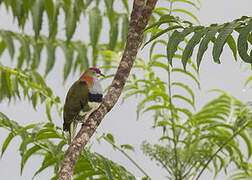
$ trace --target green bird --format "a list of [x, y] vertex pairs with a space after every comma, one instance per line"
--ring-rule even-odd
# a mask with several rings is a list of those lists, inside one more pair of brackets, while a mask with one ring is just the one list
[[102, 87], [99, 81], [99, 76], [105, 76], [101, 73], [100, 69], [94, 67], [86, 70], [76, 82], [74, 82], [68, 92], [65, 100], [63, 116], [64, 120], [63, 126], [63, 130], [69, 132], [71, 141], [73, 140], [78, 122], [80, 122], [80, 121], [85, 125], [89, 125], [87, 121], [86, 121], [88, 117], [100, 104], [102, 100], [103, 94], [102, 95], [103, 92]]

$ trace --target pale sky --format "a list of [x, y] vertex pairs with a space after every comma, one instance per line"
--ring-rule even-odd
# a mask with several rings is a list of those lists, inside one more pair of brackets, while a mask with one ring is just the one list
[[[136, 153], [130, 152], [129, 153], [151, 177], [154, 180], [165, 180], [166, 173], [160, 168], [156, 166], [156, 162], [152, 161], [147, 157], [143, 155], [140, 149], [140, 145], [143, 140], [148, 140], [151, 144], [156, 143], [160, 136], [159, 131], [151, 128], [153, 121], [149, 115], [141, 116], [140, 120], [136, 121], [136, 103], [135, 98], [130, 98], [123, 104], [117, 103], [110, 113], [107, 115], [98, 129], [98, 134], [111, 132], [113, 134], [118, 144], [132, 144], [136, 149]], [[238, 98], [244, 101], [252, 100], [251, 89], [247, 88], [243, 88], [246, 79], [252, 75], [251, 71], [245, 71], [245, 65], [239, 67], [240, 61], [235, 62], [230, 50], [225, 48], [221, 57], [222, 63], [221, 65], [214, 64], [211, 55], [211, 51], [208, 50], [202, 62], [200, 72], [200, 79], [202, 90], [196, 97], [200, 106], [210, 100], [211, 96], [205, 92], [210, 89], [217, 88], [224, 90]], [[201, 24], [206, 25], [213, 23], [222, 23], [227, 21], [231, 21], [244, 15], [248, 16], [252, 16], [252, 0], [201, 0], [201, 11], [197, 14], [200, 20]], [[30, 180], [34, 173], [41, 165], [41, 158], [37, 156], [29, 159], [24, 169], [22, 177], [20, 174], [20, 163], [21, 159], [19, 154], [18, 147], [20, 140], [16, 137], [8, 147], [3, 157], [0, 161], [0, 173], [1, 179], [16, 180]], [[23, 125], [34, 122], [37, 122], [46, 119], [44, 105], [38, 106], [37, 112], [33, 110], [32, 105], [25, 102], [17, 102], [14, 107], [12, 102], [9, 107], [7, 101], [0, 103], [0, 111], [4, 113], [10, 118], [17, 121]], [[69, 77], [65, 85], [62, 88], [62, 64], [61, 60], [65, 61], [60, 50], [57, 54], [56, 66], [60, 68], [54, 68], [54, 72], [50, 73], [47, 80], [48, 85], [53, 89], [55, 94], [60, 97], [63, 103], [65, 95], [72, 82], [78, 79], [77, 75]], [[141, 172], [134, 167], [121, 153], [113, 151], [112, 147], [105, 142], [99, 144], [93, 139], [94, 145], [92, 150], [96, 151], [127, 168], [131, 172], [138, 176], [142, 176]], [[3, 6], [0, 9], [0, 28], [7, 28], [17, 31], [16, 26], [12, 24], [12, 19], [5, 13]], [[34, 179], [41, 180], [48, 179], [47, 177], [53, 173], [53, 169], [48, 169]], [[0, 128], [0, 148], [3, 141], [8, 135], [8, 131], [4, 130]], [[55, 117], [54, 121], [57, 125], [62, 126], [62, 120], [54, 113]], [[211, 173], [205, 173], [201, 179], [208, 180], [212, 179]], [[77, 31], [74, 37], [83, 39], [83, 32]], [[1, 58], [1, 62], [9, 61], [7, 53]], [[220, 174], [217, 178], [217, 180], [227, 179], [226, 175]], [[27, 32], [32, 32], [31, 26], [26, 26]], [[101, 39], [105, 38], [102, 34]], [[144, 53], [140, 52], [139, 56]]]

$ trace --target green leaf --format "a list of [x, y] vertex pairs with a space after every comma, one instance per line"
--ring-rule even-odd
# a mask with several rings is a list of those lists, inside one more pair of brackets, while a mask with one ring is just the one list
[[21, 166], [21, 176], [23, 171], [24, 165], [25, 165], [27, 161], [30, 157], [32, 155], [41, 149], [39, 146], [36, 145], [30, 148], [30, 149], [25, 152], [26, 153], [22, 155]]
[[169, 96], [165, 93], [159, 92], [156, 92], [152, 93], [152, 94], [148, 96], [139, 103], [137, 107], [137, 119], [139, 119], [140, 111], [143, 110], [146, 103], [153, 101], [155, 102], [157, 99], [162, 98], [164, 102], [168, 102], [169, 100]]
[[248, 153], [247, 159], [249, 159], [251, 157], [252, 153], [252, 146], [251, 142], [249, 138], [244, 131], [241, 131], [239, 134], [244, 141], [245, 141], [247, 149], [247, 153]]
[[176, 99], [174, 98], [180, 99], [188, 103], [195, 109], [195, 107], [194, 102], [193, 102], [189, 99], [181, 95], [177, 94], [173, 95], [172, 98]]
[[57, 163], [58, 159], [55, 157], [53, 157], [51, 153], [47, 153], [45, 156], [45, 157], [41, 166], [35, 173], [33, 176], [33, 180], [34, 178], [34, 177], [38, 175], [40, 173], [45, 169]]
[[203, 28], [200, 26], [195, 26], [197, 27], [193, 27], [185, 28], [183, 31], [179, 32], [176, 30], [173, 32], [168, 42], [167, 47], [167, 58], [170, 64], [172, 65], [172, 59], [174, 55], [177, 50], [179, 43], [182, 42], [187, 35], [193, 32], [199, 28]]
[[55, 53], [56, 47], [53, 43], [53, 41], [49, 40], [47, 44], [46, 43], [47, 55], [47, 59], [45, 72], [45, 76], [47, 76], [50, 71], [51, 71], [54, 66], [55, 62]]
[[65, 56], [66, 64], [65, 62], [64, 69], [64, 81], [65, 81], [70, 73], [72, 65], [73, 59], [73, 53], [74, 53], [70, 46], [68, 44], [67, 46], [64, 42], [61, 46], [63, 53], [64, 51]]
[[127, 34], [129, 23], [128, 15], [126, 14], [125, 13], [122, 17], [122, 23], [121, 28], [122, 26], [121, 33], [121, 48], [123, 49], [125, 45], [127, 36]]
[[246, 26], [246, 27], [241, 30], [238, 38], [238, 52], [243, 61], [247, 62], [248, 63], [252, 63], [252, 57], [250, 53], [250, 56], [247, 52], [248, 48], [248, 43], [247, 41], [249, 33], [252, 31], [252, 23], [251, 23]]
[[38, 43], [34, 42], [32, 43], [33, 47], [33, 55], [31, 67], [33, 69], [37, 69], [40, 63], [41, 52], [43, 48], [43, 43]]
[[18, 76], [13, 76], [11, 79], [12, 83], [11, 83], [13, 87], [13, 89], [15, 94], [19, 99], [20, 101], [21, 98], [19, 90]]
[[14, 16], [16, 16], [18, 20], [18, 24], [20, 28], [21, 27], [23, 31], [24, 27], [25, 21], [25, 12], [23, 4], [21, 1], [17, 1], [17, 0], [15, 2], [16, 7], [15, 8]]
[[166, 33], [175, 29], [179, 29], [184, 27], [183, 26], [177, 25], [173, 26], [172, 26], [163, 30], [159, 31], [161, 32], [156, 33], [152, 36], [151, 36], [150, 40], [149, 40], [145, 43], [143, 47], [144, 47], [152, 41], [159, 37], [165, 33]]
[[176, 23], [178, 24], [178, 20], [173, 16], [165, 14], [166, 15], [161, 16], [160, 19], [156, 22], [151, 24], [146, 28], [145, 28], [144, 32], [145, 32], [150, 29], [155, 27], [156, 28], [157, 28], [161, 25], [163, 24]]
[[97, 44], [99, 40], [100, 35], [102, 27], [102, 19], [100, 10], [96, 7], [92, 8], [89, 12], [89, 31], [90, 39], [92, 47], [95, 47]]
[[48, 20], [49, 22], [53, 20], [54, 13], [55, 7], [54, 9], [54, 4], [53, 0], [43, 0], [45, 1], [44, 6], [45, 4], [45, 8], [48, 18]]
[[111, 28], [112, 28], [114, 22], [112, 21], [116, 20], [113, 18], [115, 18], [115, 14], [113, 8], [113, 6], [114, 0], [104, 0], [106, 8], [106, 12], [109, 20], [110, 25], [112, 25]]
[[28, 145], [33, 142], [33, 138], [29, 137], [25, 137], [21, 140], [23, 140], [19, 147], [20, 155], [23, 156], [26, 151]]
[[135, 151], [134, 147], [128, 144], [124, 144], [119, 146], [123, 149], [132, 150], [130, 151]]
[[204, 54], [206, 51], [208, 47], [209, 42], [215, 37], [215, 35], [222, 26], [212, 25], [213, 26], [209, 27], [209, 30], [203, 38], [199, 46], [197, 56], [197, 67], [199, 68], [201, 62]]
[[[44, 87], [46, 87], [46, 85], [45, 81], [41, 75], [36, 71], [31, 71], [31, 76], [33, 80], [35, 83]], [[50, 97], [50, 94], [49, 95]]]
[[6, 44], [4, 40], [0, 42], [0, 57], [5, 49], [6, 45]]
[[200, 24], [200, 22], [198, 18], [192, 13], [184, 9], [174, 9], [171, 11], [176, 12], [180, 12], [186, 14], [191, 17], [199, 24]]
[[251, 76], [246, 80], [245, 85], [246, 87], [251, 80], [252, 82], [252, 76]]
[[15, 52], [13, 40], [9, 31], [2, 31], [2, 36], [6, 44], [9, 54], [11, 57], [12, 60], [14, 56], [14, 52]]
[[200, 84], [198, 79], [191, 73], [187, 71], [177, 68], [173, 68], [172, 71], [173, 72], [179, 72], [184, 74], [192, 78], [196, 83], [199, 89], [200, 89]]
[[127, 11], [128, 13], [129, 11], [128, 1], [126, 0], [122, 0], [124, 6]]
[[23, 65], [24, 61], [24, 47], [22, 46], [20, 46], [19, 51], [18, 61], [17, 65], [17, 69], [21, 69]]
[[227, 41], [228, 45], [232, 51], [234, 57], [236, 61], [237, 59], [237, 50], [236, 43], [232, 35], [229, 35]]
[[32, 16], [33, 29], [35, 33], [35, 39], [37, 39], [40, 33], [42, 22], [44, 7], [44, 0], [36, 0], [33, 5], [31, 12]]
[[13, 133], [11, 131], [8, 136], [5, 140], [2, 145], [1, 153], [1, 157], [2, 157], [11, 140], [14, 138], [12, 137], [15, 137]]
[[6, 97], [8, 97], [10, 100], [11, 96], [11, 95], [9, 91], [8, 92], [7, 84], [5, 76], [6, 76], [6, 72], [4, 71], [1, 72], [0, 70], [0, 75], [1, 81], [0, 85], [1, 84], [0, 88], [1, 86], [1, 95], [0, 93], [1, 100]]
[[196, 45], [200, 42], [201, 38], [205, 35], [208, 30], [209, 29], [205, 28], [197, 32], [195, 32], [195, 33], [189, 41], [186, 46], [183, 52], [182, 59], [182, 61], [184, 69], [186, 68], [186, 65], [188, 60], [192, 55], [194, 49]]
[[89, 62], [87, 54], [88, 52], [87, 53], [87, 48], [84, 44], [78, 43], [79, 44], [75, 43], [74, 46], [75, 44], [75, 49], [77, 50], [78, 54], [75, 64], [74, 69], [75, 72], [78, 64], [80, 67], [80, 71], [84, 71], [83, 70], [88, 68], [89, 66]]
[[46, 100], [46, 113], [49, 121], [52, 122], [51, 111], [52, 102], [48, 97]]
[[142, 112], [146, 112], [151, 110], [164, 109], [169, 109], [169, 106], [165, 105], [151, 105], [151, 106], [147, 108]]
[[31, 98], [32, 104], [34, 109], [36, 110], [36, 107], [38, 102], [39, 94], [37, 92], [33, 92]]
[[190, 5], [198, 10], [200, 9], [195, 3], [188, 0], [174, 0], [174, 2], [183, 2]]
[[106, 134], [106, 138], [107, 138], [113, 143], [115, 143], [114, 137], [111, 133], [107, 133], [109, 134]]
[[175, 110], [184, 114], [189, 118], [193, 115], [192, 114], [190, 110], [189, 109], [181, 108], [176, 108]]
[[102, 156], [96, 153], [96, 156], [97, 154], [100, 160], [103, 165], [104, 169], [108, 179], [111, 180], [113, 180], [113, 177], [110, 166], [109, 163], [110, 165], [109, 161]]
[[11, 75], [7, 70], [5, 73], [6, 86], [7, 85], [6, 87], [10, 95], [13, 96], [14, 94], [14, 92], [11, 80]]
[[56, 138], [60, 139], [58, 138], [62, 138], [61, 137], [55, 129], [51, 128], [47, 128], [43, 129], [39, 130], [39, 131], [36, 135], [36, 140], [47, 139]]
[[169, 71], [169, 66], [168, 66], [165, 64], [161, 62], [155, 61], [151, 63], [151, 66], [159, 67], [165, 69], [163, 70]]
[[190, 95], [193, 103], [194, 103], [195, 99], [194, 94], [191, 88], [188, 86], [182, 83], [178, 82], [174, 82], [173, 81], [172, 86], [177, 86], [181, 87], [187, 91]]
[[54, 11], [52, 12], [54, 12], [53, 17], [50, 21], [49, 19], [49, 36], [50, 40], [52, 38], [54, 39], [57, 33], [58, 23], [58, 18], [60, 7], [60, 2], [57, 1], [54, 7]]
[[109, 44], [109, 48], [110, 50], [114, 50], [115, 49], [118, 37], [119, 26], [118, 25], [118, 18], [116, 17], [113, 18], [113, 23], [111, 25], [109, 35], [110, 35]]
[[68, 43], [71, 39], [76, 29], [76, 26], [77, 22], [75, 14], [74, 7], [75, 6], [71, 5], [68, 10], [65, 17], [65, 21], [66, 27], [65, 25], [66, 33], [67, 41]]
[[54, 132], [49, 132], [45, 133], [37, 135], [36, 140], [48, 139], [52, 139], [52, 138], [56, 139], [60, 139], [61, 137], [58, 133]]
[[153, 52], [154, 48], [154, 46], [155, 48], [157, 44], [160, 44], [166, 46], [166, 44], [167, 44], [165, 40], [157, 40], [153, 42], [150, 48], [149, 55], [149, 59], [153, 58], [152, 57]]
[[159, 121], [157, 124], [157, 126], [166, 126], [170, 124], [168, 121], [162, 120], [164, 121]]
[[228, 38], [235, 28], [239, 26], [241, 24], [234, 21], [230, 23], [229, 23], [223, 27], [220, 31], [218, 36], [215, 42], [214, 41], [213, 53], [212, 51], [214, 62], [219, 63], [220, 63], [220, 60], [219, 60], [221, 53], [222, 53], [224, 44], [226, 43]]

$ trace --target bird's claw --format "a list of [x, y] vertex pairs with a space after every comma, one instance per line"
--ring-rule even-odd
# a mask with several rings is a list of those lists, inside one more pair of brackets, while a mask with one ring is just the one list
[[91, 125], [92, 124], [88, 121], [84, 121], [86, 122], [82, 122], [82, 126], [90, 127]]

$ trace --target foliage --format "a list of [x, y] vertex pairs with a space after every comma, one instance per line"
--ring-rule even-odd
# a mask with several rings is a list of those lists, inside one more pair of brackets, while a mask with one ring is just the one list
[[[250, 141], [252, 129], [251, 103], [245, 104], [224, 92], [219, 90], [215, 90], [221, 93], [220, 96], [206, 104], [200, 111], [196, 111], [196, 100], [193, 87], [201, 88], [197, 76], [197, 71], [196, 66], [192, 63], [189, 64], [192, 72], [177, 68], [170, 69], [169, 65], [164, 63], [165, 55], [155, 54], [150, 59], [149, 64], [144, 64], [144, 61], [139, 60], [136, 65], [144, 72], [145, 76], [140, 78], [133, 74], [131, 80], [125, 89], [125, 98], [135, 95], [142, 98], [137, 107], [137, 112], [138, 118], [141, 113], [153, 112], [154, 128], [160, 128], [164, 131], [159, 144], [151, 145], [148, 142], [144, 141], [142, 146], [143, 152], [157, 162], [167, 171], [169, 179], [182, 179], [199, 178], [203, 169], [213, 167], [216, 176], [222, 170], [229, 172], [226, 170], [234, 165], [244, 173], [244, 178], [251, 174], [248, 163], [251, 158], [252, 145]], [[159, 70], [159, 75], [161, 69], [171, 76], [175, 76], [175, 74], [182, 74], [183, 79], [187, 79], [187, 83], [174, 80], [169, 83], [167, 83], [153, 71], [156, 66]], [[245, 143], [246, 151], [241, 150]], [[178, 54], [176, 58], [182, 58]], [[243, 143], [240, 143], [242, 138]]]
[[[55, 126], [52, 122], [46, 123], [42, 123], [30, 124], [24, 127], [20, 125], [15, 121], [11, 120], [5, 115], [2, 113], [0, 113], [0, 127], [7, 129], [9, 132], [9, 134], [3, 143], [1, 151], [1, 155], [2, 157], [7, 148], [10, 143], [14, 138], [19, 136], [22, 140], [19, 147], [19, 150], [21, 158], [21, 175], [25, 165], [30, 158], [35, 155], [38, 155], [43, 158], [43, 161], [40, 168], [34, 174], [33, 178], [43, 171], [49, 167], [53, 167], [54, 171], [54, 177], [51, 179], [57, 179], [58, 173], [59, 168], [65, 152], [64, 151], [66, 144], [67, 146], [68, 139], [60, 127]], [[136, 178], [123, 167], [106, 158], [98, 153], [94, 153], [90, 152], [89, 148], [84, 149], [80, 158], [77, 162], [74, 171], [74, 179], [83, 179], [87, 178], [104, 179], [134, 179]]]
[[[118, 12], [114, 8], [114, 0], [104, 0], [105, 10], [101, 1], [89, 1], [78, 0], [73, 2], [65, 0], [27, 0], [23, 1], [15, 0], [6, 0], [0, 1], [0, 5], [4, 5], [7, 10], [12, 12], [15, 21], [16, 19], [19, 27], [23, 33], [19, 33], [8, 30], [0, 29], [0, 55], [7, 49], [12, 59], [18, 59], [16, 67], [37, 70], [40, 64], [41, 58], [41, 53], [45, 47], [47, 54], [47, 58], [46, 67], [44, 71], [45, 76], [53, 69], [57, 58], [55, 52], [59, 47], [65, 55], [64, 76], [64, 81], [68, 77], [71, 71], [75, 72], [78, 68], [81, 72], [92, 64], [92, 66], [97, 66], [99, 55], [104, 50], [112, 50], [118, 52], [123, 50], [126, 40], [126, 33], [129, 21], [128, 16], [129, 12], [128, 1], [122, 0], [122, 7]], [[87, 39], [83, 40], [72, 41], [75, 32], [78, 28], [77, 24], [84, 20], [89, 22], [89, 43]], [[108, 33], [109, 38], [108, 42], [101, 42], [100, 38], [102, 22], [108, 20], [110, 29]], [[59, 37], [58, 32], [59, 26], [62, 25], [58, 21], [63, 12], [65, 19], [65, 39]], [[34, 35], [32, 36], [25, 33], [25, 26], [29, 21], [29, 14], [32, 18], [32, 24]], [[41, 31], [46, 23], [42, 23], [44, 14], [46, 14], [48, 23], [48, 34], [41, 35]], [[17, 41], [20, 45], [18, 58], [14, 58], [15, 52], [17, 52]], [[119, 27], [121, 27], [121, 32], [119, 32]], [[27, 64], [23, 64], [25, 60]]]
[[[192, 8], [198, 10], [200, 5], [198, 0], [167, 0], [167, 6], [155, 8], [149, 26], [145, 29], [146, 37], [145, 46], [150, 44], [148, 62], [141, 58], [136, 59], [133, 72], [125, 88], [124, 100], [132, 96], [136, 96], [142, 98], [137, 107], [137, 117], [144, 113], [153, 113], [153, 128], [159, 128], [162, 133], [158, 144], [152, 145], [145, 140], [142, 144], [142, 149], [144, 153], [159, 164], [167, 173], [168, 179], [199, 179], [206, 169], [213, 170], [215, 176], [222, 170], [229, 175], [229, 168], [236, 168], [231, 178], [236, 179], [247, 178], [252, 175], [251, 161], [252, 147], [250, 140], [252, 135], [252, 102], [244, 103], [222, 91], [216, 90], [220, 95], [198, 110], [196, 106], [197, 92], [200, 88], [198, 70], [203, 57], [211, 41], [213, 45], [213, 58], [215, 63], [220, 63], [220, 57], [225, 43], [229, 46], [235, 58], [239, 55], [244, 62], [252, 64], [251, 55], [248, 51], [252, 44], [251, 33], [252, 18], [244, 16], [231, 22], [220, 24], [213, 24], [207, 27], [199, 25], [199, 21], [196, 15], [191, 12]], [[0, 62], [0, 102], [6, 99], [10, 101], [21, 101], [26, 99], [36, 108], [39, 101], [46, 106], [46, 111], [49, 122], [40, 122], [23, 126], [8, 118], [4, 113], [0, 111], [0, 127], [8, 130], [9, 134], [3, 142], [1, 150], [1, 157], [14, 137], [21, 137], [21, 142], [19, 148], [21, 159], [21, 175], [27, 160], [34, 156], [38, 155], [43, 158], [40, 168], [35, 172], [34, 177], [49, 167], [53, 167], [54, 171], [53, 179], [57, 179], [58, 172], [69, 137], [63, 132], [61, 128], [54, 125], [50, 111], [54, 104], [60, 114], [62, 110], [61, 99], [53, 94], [53, 90], [46, 83], [46, 79], [50, 72], [54, 70], [57, 59], [58, 49], [64, 53], [65, 60], [63, 72], [64, 82], [69, 77], [70, 73], [81, 72], [91, 65], [95, 66], [99, 65], [106, 70], [116, 68], [126, 41], [126, 36], [129, 23], [129, 8], [128, 1], [123, 0], [119, 1], [109, 0], [99, 1], [85, 0], [0, 0], [0, 5], [4, 6], [18, 24], [21, 32], [16, 32], [6, 29], [0, 29], [0, 55], [1, 59], [4, 53], [8, 53], [12, 61], [11, 65]], [[74, 171], [74, 179], [137, 179], [123, 167], [101, 155], [90, 151], [89, 147], [84, 149]], [[135, 161], [126, 154], [125, 150], [135, 150], [132, 146], [125, 144], [120, 146], [116, 145], [112, 135], [108, 134], [101, 137], [126, 156], [147, 178], [148, 176]], [[79, 27], [79, 23], [85, 20], [89, 28], [85, 40], [77, 39], [74, 35]], [[62, 24], [58, 22], [62, 15], [64, 19], [64, 34], [63, 38], [59, 33]], [[26, 25], [32, 23], [34, 35], [26, 34]], [[197, 65], [191, 59], [194, 49], [199, 44], [196, 61]], [[108, 40], [100, 40], [101, 33], [107, 34]], [[120, 3], [122, 8], [114, 9], [115, 3]], [[43, 59], [41, 55], [44, 51], [47, 55], [47, 60]], [[109, 32], [104, 31], [104, 24], [108, 24]], [[39, 73], [41, 65], [46, 66], [43, 71]], [[177, 65], [181, 60], [184, 69]], [[181, 3], [188, 8], [180, 8]], [[105, 78], [114, 77], [112, 73]], [[252, 78], [248, 78], [246, 85], [250, 82]], [[158, 49], [163, 49], [163, 53], [159, 53]], [[247, 150], [242, 150], [241, 146], [245, 146]], [[167, 41], [163, 38], [166, 34]], [[238, 35], [238, 41], [234, 38]]]
[[1, 92], [0, 97], [0, 102], [5, 98], [9, 98], [9, 101], [14, 98], [16, 101], [16, 99], [21, 100], [22, 94], [21, 96], [21, 92], [23, 92], [23, 97], [28, 99], [32, 104], [34, 108], [35, 109], [36, 109], [38, 102], [39, 98], [41, 102], [41, 103], [45, 103], [46, 109], [46, 113], [49, 120], [52, 121], [51, 112], [52, 105], [56, 105], [58, 112], [60, 113], [62, 109], [62, 106], [60, 102], [60, 98], [58, 97], [54, 97], [52, 90], [47, 86], [43, 78], [38, 72], [31, 70], [27, 70], [23, 71], [19, 69], [20, 70], [15, 70], [9, 67], [3, 66], [0, 62], [0, 81], [1, 79], [0, 88]]
[[[11, 142], [15, 137], [21, 137], [21, 142], [19, 148], [21, 159], [21, 175], [25, 165], [30, 158], [37, 155], [43, 159], [40, 168], [35, 172], [34, 177], [49, 167], [54, 168], [54, 177], [51, 179], [57, 179], [59, 167], [63, 158], [69, 137], [62, 130], [62, 128], [55, 126], [51, 113], [54, 104], [61, 116], [62, 105], [59, 97], [55, 96], [52, 89], [46, 84], [46, 79], [50, 72], [55, 69], [55, 65], [58, 58], [58, 50], [62, 51], [65, 57], [65, 62], [63, 72], [63, 77], [64, 81], [68, 78], [71, 72], [82, 72], [91, 65], [96, 66], [103, 63], [108, 70], [110, 62], [98, 62], [99, 57], [105, 50], [110, 51], [119, 52], [123, 50], [125, 44], [127, 31], [129, 22], [128, 18], [129, 12], [128, 1], [121, 0], [122, 8], [117, 11], [114, 7], [114, 1], [108, 0], [101, 1], [79, 0], [73, 2], [66, 0], [2, 0], [0, 5], [4, 6], [7, 11], [18, 24], [21, 32], [15, 32], [8, 29], [0, 29], [0, 56], [2, 59], [4, 54], [8, 53], [11, 60], [11, 64], [6, 61], [1, 61], [0, 66], [0, 101], [7, 99], [10, 101], [22, 101], [26, 99], [33, 105], [34, 109], [39, 105], [39, 99], [41, 104], [45, 104], [49, 122], [39, 122], [22, 126], [15, 121], [10, 119], [2, 112], [0, 112], [0, 127], [9, 131], [9, 134], [3, 142], [1, 149], [1, 157]], [[101, 155], [102, 154], [90, 152], [90, 147], [83, 150], [81, 157], [78, 161], [74, 170], [74, 179], [134, 179], [136, 178], [123, 167]], [[85, 20], [89, 24], [89, 39], [81, 40], [82, 39], [75, 40], [74, 35], [78, 28], [78, 23]], [[104, 21], [108, 21], [109, 32], [106, 32], [109, 38], [105, 43], [100, 37]], [[58, 32], [62, 25], [59, 20], [63, 15], [65, 19], [64, 28], [65, 36], [62, 37]], [[34, 34], [32, 35], [26, 33], [26, 25], [32, 23]], [[123, 144], [121, 148], [130, 148], [131, 146]], [[48, 33], [43, 33], [47, 24], [48, 26]], [[43, 58], [42, 53], [47, 53], [47, 59]], [[46, 67], [41, 73], [41, 66]], [[106, 8], [102, 8], [104, 4]], [[44, 18], [45, 14], [47, 19]]]
[[[220, 63], [219, 59], [224, 45], [228, 44], [236, 60], [237, 57], [237, 51], [244, 62], [251, 63], [249, 55], [245, 55], [248, 49], [248, 43], [251, 44], [250, 30], [251, 22], [251, 17], [243, 17], [234, 21], [220, 25], [215, 24], [208, 27], [200, 26], [196, 26], [191, 22], [180, 17], [173, 16], [172, 13], [176, 13], [172, 7], [177, 1], [170, 0], [170, 10], [162, 8], [156, 10], [159, 20], [151, 22], [144, 32], [151, 35], [144, 46], [151, 43], [148, 63], [139, 57], [134, 68], [138, 68], [138, 72], [132, 75], [125, 89], [125, 98], [136, 96], [141, 98], [137, 108], [137, 116], [139, 117], [141, 113], [148, 113], [152, 112], [154, 121], [153, 128], [160, 128], [163, 132], [158, 144], [152, 145], [146, 141], [143, 142], [142, 147], [143, 152], [153, 160], [157, 162], [167, 173], [167, 178], [176, 180], [187, 179], [194, 179], [198, 180], [206, 169], [213, 170], [215, 177], [222, 169], [228, 175], [229, 169], [235, 167], [238, 173], [234, 174], [231, 178], [249, 178], [252, 174], [249, 161], [251, 160], [251, 150], [252, 146], [250, 141], [252, 129], [251, 102], [245, 103], [238, 100], [234, 97], [220, 90], [213, 90], [221, 93], [218, 97], [208, 103], [199, 110], [196, 107], [196, 92], [200, 89], [200, 85], [198, 77], [199, 67], [201, 61], [210, 41], [213, 43], [213, 55], [214, 61]], [[194, 64], [191, 59], [194, 48], [200, 43], [197, 56], [197, 65]], [[236, 31], [239, 35], [237, 44], [232, 35], [232, 31]], [[166, 54], [160, 53], [155, 53], [154, 48], [165, 49]], [[177, 65], [181, 60], [184, 70]], [[168, 41], [163, 40], [164, 35], [167, 35]], [[144, 75], [140, 78], [139, 71]], [[165, 74], [168, 79], [163, 79]], [[186, 1], [186, 3], [190, 2], [196, 4], [192, 1]], [[190, 34], [190, 40], [186, 39]], [[187, 70], [185, 70], [187, 63], [188, 65]], [[162, 40], [157, 38], [162, 36]], [[243, 149], [245, 145], [246, 150]]]
[[[172, 65], [172, 60], [180, 44], [190, 35], [190, 39], [185, 41], [187, 41], [183, 51], [181, 60], [185, 69], [188, 61], [191, 56], [192, 56], [195, 46], [199, 44], [196, 61], [197, 63], [197, 67], [199, 67], [202, 60], [203, 56], [206, 51], [211, 41], [213, 44], [213, 49], [212, 53], [214, 62], [216, 63], [220, 63], [220, 57], [223, 50], [224, 45], [228, 44], [232, 52], [235, 59], [237, 60], [237, 50], [242, 60], [246, 63], [252, 63], [252, 58], [251, 51], [248, 55], [248, 44], [252, 45], [252, 37], [250, 32], [252, 31], [252, 18], [250, 17], [244, 16], [231, 22], [226, 23], [218, 25], [219, 24], [213, 24], [207, 27], [201, 26], [193, 26], [193, 23], [188, 23], [188, 21], [182, 21], [170, 15], [165, 14], [161, 16], [159, 20], [153, 24], [149, 26], [146, 30], [154, 29], [154, 31], [162, 25], [164, 24], [168, 24], [168, 27], [165, 29], [159, 29], [159, 32], [152, 36], [149, 41], [144, 45], [146, 45], [155, 39], [166, 33], [168, 33], [173, 30], [167, 44], [167, 57], [170, 64]], [[237, 43], [232, 35], [233, 31], [237, 32], [239, 34], [238, 38]], [[176, 30], [178, 29], [183, 29], [180, 31]]]

